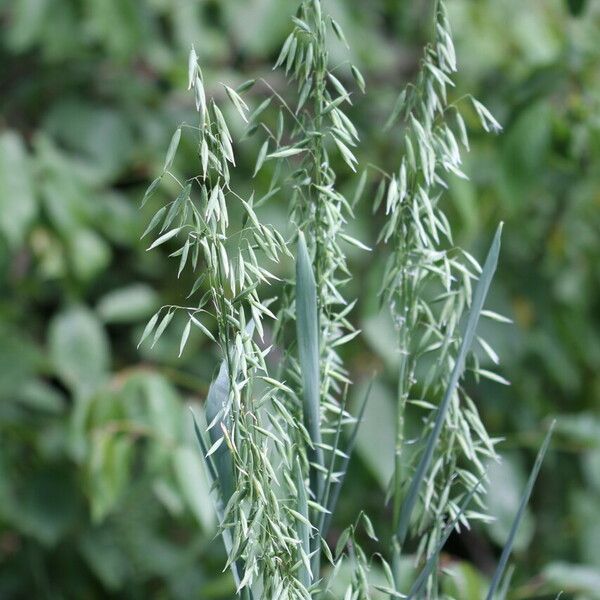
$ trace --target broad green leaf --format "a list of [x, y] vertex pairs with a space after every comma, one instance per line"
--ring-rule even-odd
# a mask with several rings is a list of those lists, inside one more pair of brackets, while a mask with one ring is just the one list
[[96, 277], [109, 266], [111, 260], [112, 252], [111, 248], [107, 242], [94, 230], [86, 228], [77, 228], [68, 240], [68, 245], [72, 267], [75, 274], [80, 281], [88, 281]]
[[[465, 560], [459, 560], [443, 566], [445, 576], [441, 582], [443, 591], [449, 598], [462, 599], [477, 600], [483, 597], [489, 583], [485, 576], [478, 567]], [[506, 597], [499, 594], [497, 600], [506, 600]]]
[[[30, 382], [34, 380], [42, 365], [46, 362], [43, 350], [38, 345], [23, 329], [11, 326], [6, 322], [0, 324], [0, 397], [5, 398], [20, 396], [24, 389], [25, 382]], [[19, 352], [14, 352], [17, 347]]]
[[583, 449], [600, 450], [600, 417], [592, 411], [587, 411], [576, 414], [562, 414], [557, 418], [556, 433], [559, 437]]
[[129, 481], [129, 473], [133, 458], [133, 446], [134, 440], [129, 436], [114, 435], [107, 432], [102, 432], [92, 438], [93, 444], [88, 467], [90, 482], [90, 497], [92, 513], [92, 517], [95, 522], [100, 522], [114, 509], [125, 490]]
[[[14, 398], [23, 406], [29, 409], [43, 413], [59, 415], [64, 413], [68, 404], [65, 397], [56, 387], [38, 379], [33, 379], [26, 381], [18, 380], [18, 385], [15, 391]], [[10, 373], [14, 376], [14, 372]]]
[[107, 323], [127, 323], [136, 322], [149, 316], [158, 308], [159, 300], [158, 294], [147, 284], [136, 283], [114, 290], [104, 295], [99, 301], [96, 307], [97, 312], [103, 321]]
[[173, 444], [180, 438], [182, 429], [182, 416], [179, 409], [181, 401], [172, 384], [162, 376], [151, 372], [143, 374], [139, 381], [146, 405], [146, 417], [151, 428], [163, 443], [167, 445]]
[[570, 12], [573, 16], [580, 16], [584, 13], [586, 6], [588, 0], [566, 0], [567, 5]]
[[[4, 493], [6, 482], [5, 477], [0, 483], [0, 492], [3, 502], [1, 511], [3, 522], [16, 532], [39, 543], [40, 547], [51, 553], [55, 551], [58, 544], [69, 539], [69, 534], [80, 522], [81, 501], [77, 496], [78, 489], [74, 470], [70, 468], [66, 469], [55, 464], [46, 462], [27, 469], [27, 477], [20, 477], [16, 486]], [[19, 466], [23, 469], [23, 461]], [[6, 474], [0, 471], [3, 477]]]
[[48, 344], [50, 357], [56, 373], [71, 390], [80, 395], [86, 396], [97, 390], [107, 379], [110, 359], [108, 338], [104, 329], [93, 313], [82, 307], [75, 306], [64, 311], [55, 316], [50, 323]]
[[117, 593], [129, 575], [129, 564], [126, 551], [115, 544], [114, 535], [114, 529], [109, 526], [103, 525], [85, 530], [79, 537], [78, 549], [88, 566], [95, 575], [109, 591]]
[[132, 122], [128, 119], [122, 106], [100, 103], [92, 96], [82, 97], [70, 96], [62, 97], [59, 102], [53, 102], [45, 116], [44, 129], [61, 148], [69, 152], [63, 156], [68, 159], [69, 171], [77, 164], [81, 164], [94, 181], [106, 184], [116, 179], [123, 171], [124, 165], [129, 164], [136, 149], [136, 139]]
[[379, 381], [375, 381], [371, 386], [364, 384], [356, 387], [355, 394], [355, 405], [359, 406], [360, 400], [369, 396], [369, 401], [366, 405], [364, 415], [363, 422], [357, 435], [356, 450], [361, 461], [382, 490], [386, 489], [393, 474], [394, 461], [393, 453], [387, 450], [394, 447], [395, 437], [395, 422], [394, 399], [390, 390]]
[[0, 231], [12, 247], [22, 243], [28, 228], [37, 213], [37, 205], [32, 184], [33, 176], [24, 145], [19, 135], [10, 130], [0, 134]]
[[553, 593], [563, 592], [569, 594], [583, 594], [582, 598], [589, 598], [595, 600], [600, 600], [600, 569], [591, 566], [562, 562], [554, 562], [549, 564], [545, 567], [540, 575], [545, 582], [547, 586], [550, 586]]
[[195, 451], [186, 446], [177, 448], [173, 455], [173, 464], [177, 481], [182, 494], [190, 510], [205, 531], [212, 531], [215, 525], [215, 515], [212, 503], [210, 499], [210, 485], [205, 474], [203, 462]]

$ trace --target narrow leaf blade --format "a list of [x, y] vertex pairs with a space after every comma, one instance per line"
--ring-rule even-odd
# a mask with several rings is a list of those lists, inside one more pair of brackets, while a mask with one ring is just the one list
[[450, 379], [435, 420], [434, 425], [423, 454], [411, 482], [400, 512], [396, 533], [396, 537], [401, 547], [404, 543], [412, 514], [418, 498], [421, 485], [429, 468], [433, 455], [451, 400], [455, 393], [460, 379], [463, 373], [466, 357], [472, 345], [480, 315], [497, 265], [500, 247], [502, 224], [500, 224], [496, 232], [474, 294], [463, 337]]
[[[216, 446], [223, 437], [221, 423], [225, 424], [226, 415], [223, 414], [209, 431], [213, 452], [211, 456], [217, 472], [217, 478], [221, 491], [223, 507], [227, 504], [234, 490], [233, 465], [229, 449], [225, 443]], [[226, 405], [229, 394], [229, 376], [226, 361], [222, 361], [217, 376], [210, 386], [206, 400], [205, 409], [207, 423], [211, 423], [215, 420]]]
[[544, 458], [549, 446], [556, 421], [553, 421], [547, 433], [543, 443], [538, 453], [517, 512], [509, 533], [508, 539], [504, 547], [495, 572], [487, 595], [485, 600], [492, 600], [500, 583], [509, 558], [516, 535], [541, 467]]
[[485, 476], [485, 472], [478, 480], [468, 493], [463, 500], [455, 517], [446, 527], [435, 549], [432, 553], [415, 581], [409, 592], [407, 600], [411, 600], [417, 597], [422, 588], [437, 562], [441, 551], [449, 538], [460, 518], [465, 511], [470, 502], [480, 485]]
[[310, 568], [310, 562], [308, 557], [310, 556], [310, 529], [307, 524], [308, 518], [308, 501], [301, 466], [298, 458], [296, 461], [296, 480], [295, 482], [298, 493], [298, 502], [297, 511], [304, 519], [297, 521], [297, 531], [300, 542], [300, 550], [302, 566], [300, 568], [300, 581], [307, 589], [311, 586], [312, 574]]
[[[320, 394], [319, 337], [316, 286], [311, 262], [303, 233], [299, 232], [296, 268], [296, 320], [299, 355], [303, 383], [304, 417], [306, 427], [310, 435], [314, 447], [311, 451], [310, 459], [319, 465], [323, 464], [322, 452], [319, 446], [321, 442], [320, 419]], [[311, 485], [317, 498], [321, 497], [322, 476], [311, 473]]]

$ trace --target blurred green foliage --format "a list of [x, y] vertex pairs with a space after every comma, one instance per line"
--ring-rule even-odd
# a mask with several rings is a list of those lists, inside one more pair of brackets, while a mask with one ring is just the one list
[[[222, 551], [213, 539], [215, 523], [207, 481], [191, 433], [187, 406], [203, 399], [217, 359], [212, 348], [194, 336], [179, 360], [177, 322], [154, 349], [135, 347], [146, 320], [160, 305], [180, 301], [189, 282], [175, 283], [168, 251], [147, 253], [140, 237], [150, 214], [176, 190], [166, 183], [141, 212], [138, 207], [145, 188], [160, 168], [172, 131], [180, 122], [193, 119], [193, 106], [185, 91], [187, 50], [193, 41], [213, 94], [221, 94], [218, 84], [265, 76], [275, 88], [282, 83], [269, 71], [295, 6], [294, 0], [0, 0], [0, 445], [0, 597], [230, 598], [230, 577], [220, 574]], [[596, 1], [453, 0], [450, 4], [460, 67], [456, 101], [471, 91], [486, 102], [506, 128], [500, 138], [474, 134], [467, 167], [471, 182], [453, 181], [447, 209], [464, 246], [479, 253], [497, 220], [506, 220], [504, 247], [490, 305], [514, 318], [515, 325], [490, 330], [511, 388], [484, 382], [472, 392], [493, 434], [506, 437], [504, 463], [491, 469], [490, 507], [498, 522], [452, 540], [445, 561], [454, 573], [454, 594], [477, 599], [505, 538], [544, 419], [559, 416], [555, 448], [548, 456], [516, 548], [515, 598], [554, 597], [562, 589], [572, 598], [600, 598], [600, 240], [600, 7]], [[352, 115], [362, 132], [361, 160], [394, 168], [400, 134], [384, 135], [381, 128], [401, 86], [414, 74], [428, 31], [428, 2], [325, 0], [351, 42], [352, 60], [360, 66], [373, 93], [355, 101]], [[382, 457], [392, 445], [394, 341], [385, 318], [379, 315], [372, 258], [381, 269], [376, 256], [354, 258], [354, 293], [361, 297], [359, 323], [366, 335], [349, 356], [358, 384], [375, 370], [380, 372], [338, 518], [351, 520], [363, 505], [379, 516], [378, 530], [385, 531], [390, 516], [381, 509], [390, 466]], [[239, 185], [249, 186], [258, 144], [251, 138], [240, 147]], [[366, 200], [353, 227], [364, 242], [372, 242], [378, 227]], [[198, 170], [194, 144], [183, 139], [175, 170], [188, 175]], [[285, 205], [273, 204], [273, 220], [284, 219]]]

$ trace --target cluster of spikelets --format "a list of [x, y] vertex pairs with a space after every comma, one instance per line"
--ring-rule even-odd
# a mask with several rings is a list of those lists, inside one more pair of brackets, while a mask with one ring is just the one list
[[[393, 545], [381, 553], [388, 586], [372, 586], [369, 581], [370, 561], [354, 537], [358, 527], [377, 540], [371, 521], [363, 512], [343, 531], [334, 550], [325, 541], [364, 408], [354, 418], [345, 410], [350, 378], [339, 349], [359, 334], [349, 319], [354, 303], [345, 299], [344, 287], [350, 275], [343, 244], [369, 249], [345, 231], [355, 205], [368, 187], [367, 171], [362, 172], [352, 201], [339, 192], [330, 157], [340, 158], [354, 172], [359, 167], [354, 152], [360, 135], [344, 110], [352, 95], [341, 80], [351, 80], [364, 93], [364, 79], [356, 67], [330, 69], [327, 47], [329, 31], [346, 44], [341, 27], [322, 11], [321, 0], [304, 0], [292, 20], [294, 25], [275, 64], [297, 88], [296, 99], [285, 98], [263, 81], [271, 94], [252, 111], [242, 96], [255, 82], [224, 90], [241, 119], [248, 124], [247, 135], [263, 135], [253, 175], [271, 163], [269, 190], [262, 198], [243, 198], [231, 187], [230, 168], [235, 167], [234, 141], [223, 114], [212, 98], [207, 98], [201, 70], [193, 48], [189, 60], [189, 88], [195, 96], [198, 124], [180, 126], [173, 136], [161, 175], [149, 186], [144, 202], [166, 176], [175, 179], [181, 190], [177, 198], [157, 212], [145, 232], [160, 231], [150, 249], [176, 239], [182, 245], [171, 255], [179, 259], [178, 275], [187, 267], [198, 275], [188, 297], [190, 306], [164, 306], [148, 323], [141, 341], [152, 335], [155, 344], [178, 310], [186, 315], [180, 352], [195, 327], [217, 344], [223, 361], [206, 399], [205, 414], [195, 422], [197, 435], [213, 482], [220, 529], [240, 598], [325, 598], [344, 561], [351, 563], [353, 575], [345, 594], [347, 600], [370, 598], [375, 587], [392, 598], [439, 595], [438, 555], [451, 531], [483, 517], [484, 459], [496, 458], [494, 444], [460, 382], [467, 365], [478, 375], [502, 381], [499, 376], [480, 368], [471, 348], [480, 314], [502, 321], [502, 316], [482, 310], [499, 252], [500, 228], [483, 267], [471, 256], [454, 245], [450, 227], [440, 203], [449, 173], [463, 178], [460, 146], [468, 148], [466, 128], [458, 106], [447, 102], [456, 60], [444, 2], [435, 7], [433, 42], [426, 48], [417, 80], [401, 93], [387, 125], [401, 128], [402, 150], [398, 172], [384, 177], [374, 190], [374, 210], [384, 205], [386, 219], [379, 239], [390, 252], [380, 290], [396, 324], [400, 356], [398, 379], [395, 471], [387, 496], [393, 505]], [[180, 183], [170, 170], [183, 132], [197, 136], [200, 174]], [[291, 225], [289, 239], [261, 218], [261, 207], [274, 198], [286, 199]], [[419, 543], [415, 558], [419, 568], [410, 590], [399, 589], [400, 557], [409, 534]], [[296, 276], [278, 283], [280, 298], [264, 301], [259, 292], [277, 279], [269, 269], [286, 256], [296, 260]], [[423, 423], [417, 440], [405, 440], [405, 417], [412, 410]], [[483, 105], [470, 99], [486, 130], [499, 130], [499, 125]], [[490, 599], [499, 584], [510, 551], [511, 537], [491, 586]], [[486, 341], [476, 339], [495, 363], [497, 355]], [[265, 117], [271, 104], [279, 110], [275, 123]], [[539, 460], [525, 495], [525, 502], [539, 468]], [[230, 221], [229, 213], [243, 216], [240, 224]]]
[[[405, 415], [410, 408], [424, 413], [420, 437], [425, 441], [434, 429], [440, 401], [449, 389], [463, 339], [460, 330], [463, 315], [473, 304], [472, 282], [481, 276], [482, 268], [474, 257], [454, 245], [450, 227], [441, 204], [448, 174], [466, 178], [462, 170], [460, 147], [469, 148], [466, 127], [458, 105], [448, 103], [448, 89], [454, 86], [452, 77], [456, 69], [456, 58], [445, 7], [441, 2], [435, 13], [434, 39], [425, 51], [417, 81], [401, 93], [387, 126], [391, 126], [398, 118], [404, 125], [400, 167], [380, 189], [374, 208], [385, 202], [386, 219], [379, 238], [391, 246], [380, 292], [389, 305], [399, 333], [400, 363], [398, 378], [398, 421], [394, 480], [390, 489], [394, 499], [394, 524], [398, 531], [398, 543], [402, 545], [409, 523], [403, 491], [412, 474], [406, 454]], [[425, 470], [419, 519], [414, 526], [421, 541], [417, 555], [430, 554], [438, 542], [445, 514], [467, 526], [469, 519], [486, 519], [485, 512], [471, 509], [460, 515], [459, 502], [485, 472], [484, 460], [497, 458], [494, 445], [481, 421], [474, 403], [460, 386], [456, 386], [448, 397], [447, 413], [439, 433], [430, 466]], [[483, 105], [471, 98], [486, 130], [498, 131], [500, 127]], [[476, 374], [504, 382], [501, 377], [479, 367], [473, 354], [473, 369]], [[479, 344], [496, 364], [499, 358], [486, 341], [478, 337]], [[474, 493], [473, 503], [483, 508], [483, 489]], [[489, 317], [504, 320], [499, 314], [484, 312]]]

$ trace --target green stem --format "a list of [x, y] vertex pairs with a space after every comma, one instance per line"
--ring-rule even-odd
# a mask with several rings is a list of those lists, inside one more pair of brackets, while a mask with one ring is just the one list
[[[317, 133], [322, 131], [324, 94], [326, 83], [327, 52], [325, 48], [324, 29], [316, 14], [314, 20], [316, 31], [315, 56], [314, 70], [315, 76], [314, 105], [314, 129]], [[317, 285], [318, 319], [318, 325], [321, 336], [321, 345], [325, 342], [322, 329], [324, 307], [321, 301], [323, 289], [322, 281], [324, 268], [323, 261], [321, 212], [322, 194], [317, 190], [314, 196], [315, 210], [315, 277]], [[322, 186], [322, 163], [324, 155], [323, 136], [317, 134], [313, 139], [312, 147], [313, 167], [313, 178], [316, 186]], [[311, 562], [314, 579], [319, 579], [320, 567], [320, 534], [318, 530], [311, 538], [311, 551], [314, 553]], [[315, 492], [318, 500], [323, 497], [324, 478], [322, 472], [316, 471], [315, 476], [317, 483]], [[320, 516], [315, 510], [311, 521], [318, 522]]]

